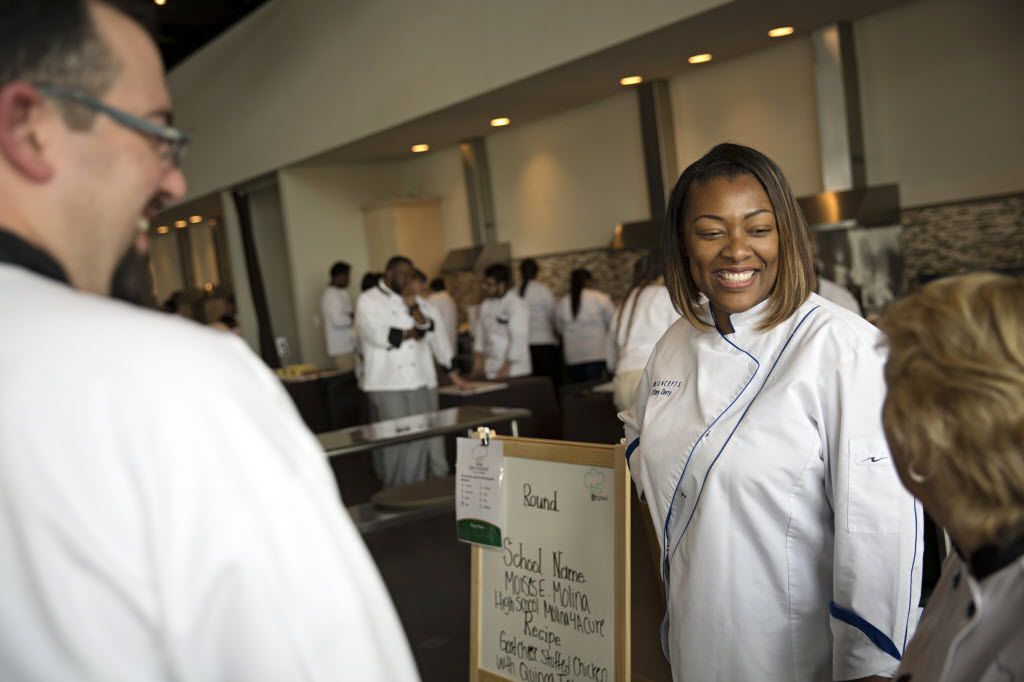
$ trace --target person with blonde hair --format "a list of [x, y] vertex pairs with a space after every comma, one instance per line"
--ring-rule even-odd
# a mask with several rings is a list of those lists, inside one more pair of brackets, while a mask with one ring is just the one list
[[893, 459], [903, 483], [950, 536], [955, 547], [944, 564], [942, 575], [895, 678], [946, 682], [1024, 679], [1024, 512], [1024, 278], [978, 273], [938, 281], [891, 305], [879, 322], [888, 337], [889, 357], [884, 371], [888, 389], [882, 418]]

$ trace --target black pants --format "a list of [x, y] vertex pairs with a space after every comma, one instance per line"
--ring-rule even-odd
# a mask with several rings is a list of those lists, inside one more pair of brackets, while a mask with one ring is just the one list
[[530, 345], [530, 351], [533, 376], [548, 376], [554, 385], [556, 396], [562, 383], [562, 355], [558, 346], [551, 344], [544, 345]]
[[567, 366], [570, 380], [574, 383], [600, 379], [605, 376], [606, 364], [604, 361], [595, 361], [593, 362], [582, 363]]

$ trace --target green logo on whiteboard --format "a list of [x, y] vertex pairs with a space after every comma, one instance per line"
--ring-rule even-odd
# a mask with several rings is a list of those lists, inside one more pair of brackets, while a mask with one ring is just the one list
[[591, 468], [584, 476], [584, 485], [590, 493], [591, 501], [601, 501], [609, 499], [605, 493], [605, 474], [601, 471], [595, 468]]

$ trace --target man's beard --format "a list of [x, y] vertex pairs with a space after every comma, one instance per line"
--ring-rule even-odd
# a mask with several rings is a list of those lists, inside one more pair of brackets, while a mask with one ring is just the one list
[[156, 303], [153, 291], [154, 285], [149, 265], [149, 254], [140, 252], [131, 244], [118, 262], [111, 279], [111, 297], [145, 307], [156, 308]]

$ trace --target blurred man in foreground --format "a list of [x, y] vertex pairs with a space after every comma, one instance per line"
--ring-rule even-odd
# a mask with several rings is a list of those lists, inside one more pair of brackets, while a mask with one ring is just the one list
[[356, 530], [345, 516], [322, 454], [277, 380], [237, 338], [110, 299], [113, 273], [128, 250], [146, 248], [138, 225], [186, 192], [178, 163], [187, 138], [170, 124], [171, 105], [156, 47], [141, 27], [107, 3], [79, 0], [0, 0], [0, 321], [0, 582], [5, 588], [0, 620], [0, 680], [416, 680], [412, 659], [388, 595]]

